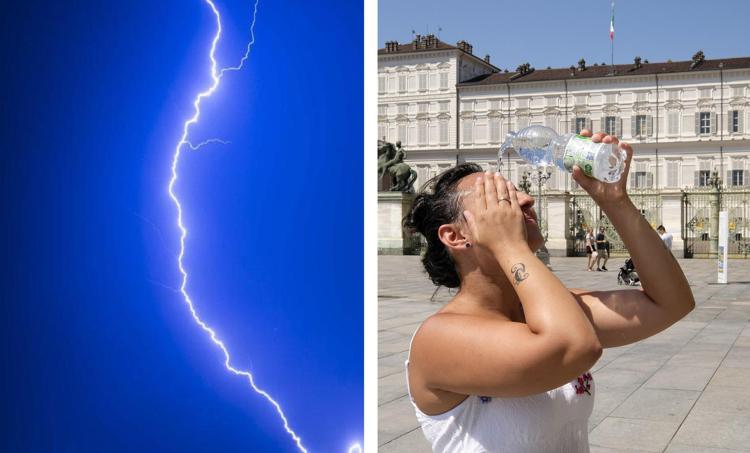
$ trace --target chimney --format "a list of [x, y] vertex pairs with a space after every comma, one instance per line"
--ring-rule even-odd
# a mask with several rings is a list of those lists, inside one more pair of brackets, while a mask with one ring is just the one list
[[430, 34], [425, 37], [425, 48], [437, 48], [437, 40], [434, 34]]
[[641, 57], [637, 56], [634, 59], [634, 64], [636, 69], [638, 69], [642, 67], [641, 61]]
[[490, 64], [490, 55], [488, 54], [486, 54], [484, 58], [484, 61], [489, 64]]
[[461, 50], [467, 53], [472, 54], [473, 48], [469, 43], [463, 40], [462, 40], [457, 43], [457, 47]]
[[586, 65], [585, 58], [584, 60], [583, 58], [578, 61], [578, 70], [581, 71], [585, 71], [586, 69]]
[[702, 50], [697, 51], [692, 57], [692, 62], [690, 66], [691, 70], [697, 67], [703, 63], [705, 59], [705, 58], [704, 54]]
[[412, 43], [413, 49], [415, 50], [419, 49], [419, 45], [421, 40], [421, 35], [417, 34], [415, 37], [414, 41]]

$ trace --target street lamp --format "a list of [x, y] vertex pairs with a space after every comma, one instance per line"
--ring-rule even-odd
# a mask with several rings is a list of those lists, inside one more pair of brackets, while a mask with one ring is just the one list
[[536, 211], [540, 230], [544, 241], [542, 245], [536, 253], [537, 257], [548, 267], [550, 267], [550, 258], [548, 250], [546, 247], [546, 242], [548, 238], [548, 228], [544, 227], [543, 207], [544, 195], [542, 189], [543, 185], [551, 178], [552, 174], [551, 168], [547, 167], [538, 167], [530, 172], [525, 172], [519, 187], [527, 186], [524, 190], [527, 193], [529, 193], [530, 184], [529, 179], [537, 186], [537, 204], [538, 208]]
[[718, 172], [714, 170], [708, 180], [708, 185], [715, 189], [715, 196], [710, 203], [710, 233], [709, 252], [711, 256], [718, 256], [718, 245], [719, 223], [719, 212], [721, 208], [721, 193], [723, 189], [723, 184]]

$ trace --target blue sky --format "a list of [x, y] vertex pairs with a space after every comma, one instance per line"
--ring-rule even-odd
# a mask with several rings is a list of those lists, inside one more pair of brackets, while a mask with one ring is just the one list
[[[166, 192], [171, 155], [195, 93], [209, 82], [207, 51], [214, 29], [213, 17], [203, 1], [45, 2], [31, 0], [7, 5], [0, 31], [6, 68], [0, 86], [3, 146], [0, 155], [0, 186], [4, 210], [0, 227], [3, 255], [0, 292], [3, 402], [0, 451], [62, 452], [141, 451], [295, 451], [270, 405], [251, 392], [246, 382], [224, 371], [221, 355], [195, 326], [177, 293], [175, 212]], [[259, 384], [283, 404], [292, 425], [311, 451], [341, 452], [363, 434], [362, 174], [362, 5], [343, 0], [316, 4], [300, 0], [260, 1], [256, 31], [256, 44], [245, 71], [229, 75], [205, 108], [193, 140], [218, 136], [232, 143], [184, 155], [178, 187], [190, 232], [186, 260], [196, 307], [226, 342], [238, 367], [252, 369]], [[217, 55], [227, 65], [239, 55], [247, 38], [252, 3], [248, 1], [217, 2], [225, 17], [226, 34]], [[336, 52], [316, 51], [322, 43], [336, 43]], [[346, 71], [319, 70], [345, 66]]]
[[[379, 34], [378, 43], [381, 48], [386, 40], [411, 41], [411, 29], [421, 34], [436, 33], [441, 26], [440, 39], [452, 44], [462, 39], [474, 45], [474, 54], [481, 57], [489, 53], [493, 63], [502, 69], [514, 70], [518, 65], [527, 61], [537, 68], [570, 66], [583, 57], [588, 64], [610, 62], [609, 20], [610, 0], [569, 0], [565, 1], [537, 0], [468, 0], [457, 2], [450, 0], [379, 0]], [[615, 6], [615, 63], [631, 62], [636, 55], [650, 61], [687, 60], [701, 48], [708, 59], [744, 56], [750, 56], [750, 31], [747, 26], [747, 19], [750, 15], [750, 2], [739, 0], [719, 0], [711, 2], [692, 0], [619, 0]]]

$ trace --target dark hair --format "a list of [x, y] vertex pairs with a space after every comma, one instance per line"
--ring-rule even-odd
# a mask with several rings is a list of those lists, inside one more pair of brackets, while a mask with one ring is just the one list
[[427, 245], [422, 257], [422, 262], [430, 278], [434, 284], [453, 288], [460, 287], [460, 278], [457, 272], [452, 258], [448, 250], [438, 237], [438, 229], [441, 225], [453, 223], [462, 217], [462, 208], [460, 202], [460, 195], [456, 189], [458, 183], [464, 176], [483, 171], [479, 164], [465, 163], [452, 168], [433, 178], [423, 185], [415, 199], [408, 214], [403, 220], [404, 228], [413, 232], [418, 232], [426, 239]]
[[665, 227], [663, 225], [659, 225], [656, 229], [658, 230], [662, 229], [660, 230], [664, 230], [666, 231]]

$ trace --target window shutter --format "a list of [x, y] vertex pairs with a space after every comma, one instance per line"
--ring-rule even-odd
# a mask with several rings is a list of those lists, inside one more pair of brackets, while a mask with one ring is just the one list
[[738, 111], [738, 133], [743, 135], [744, 131], [744, 116], [745, 112], [741, 111]]
[[717, 121], [717, 115], [715, 112], [711, 112], [710, 117], [710, 132], [712, 135], [716, 135], [719, 130], [718, 124]]
[[699, 187], [700, 185], [700, 171], [695, 171], [694, 174], [694, 187]]
[[576, 133], [576, 125], [575, 118], [572, 118], [569, 123], [569, 132], [572, 133]]
[[695, 115], [695, 135], [700, 135], [700, 112], [696, 112]]
[[646, 175], [646, 187], [649, 188], [653, 188], [654, 179], [653, 176], [654, 176], [653, 173], [649, 172]]
[[636, 119], [636, 115], [633, 115], [631, 118], [631, 137], [636, 137], [636, 123], [637, 123]]
[[646, 129], [646, 135], [648, 136], [652, 136], [653, 134], [653, 116], [649, 115], [647, 118]]
[[[636, 186], [636, 177], [635, 172], [631, 172], [629, 175], [629, 178], [630, 188], [635, 188]], [[631, 169], [632, 171], [632, 168]]]
[[747, 186], [748, 184], [748, 175], [750, 172], [747, 170], [743, 170], [743, 178], [742, 183], [743, 186]]
[[600, 128], [599, 130], [603, 132], [606, 132], [606, 116], [602, 116], [600, 120]]
[[725, 186], [730, 186], [734, 185], [732, 179], [732, 172], [731, 170], [727, 170], [726, 173]]
[[593, 125], [593, 121], [594, 120], [590, 119], [588, 121], [588, 127], [587, 127], [592, 133], [594, 132]]
[[727, 110], [727, 114], [725, 115], [724, 116], [724, 121], [721, 122], [723, 123], [721, 126], [727, 134], [731, 134], [732, 132], [732, 110]]
[[616, 134], [615, 134], [618, 138], [622, 136], [622, 128], [623, 122], [622, 118], [617, 118], [616, 121]]

